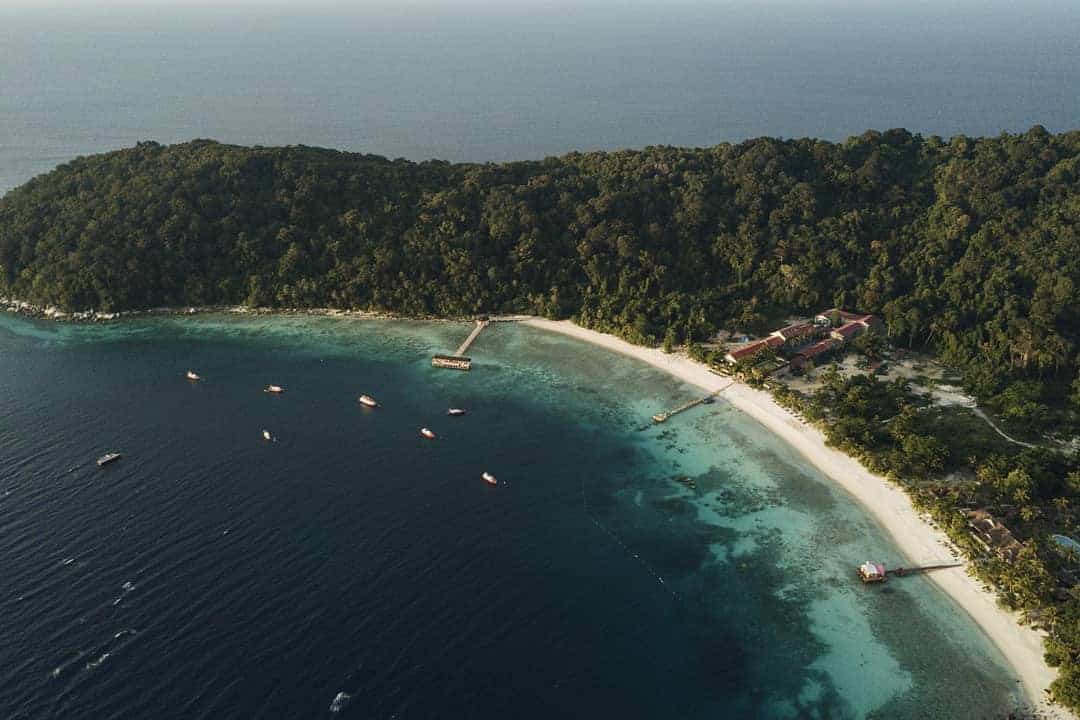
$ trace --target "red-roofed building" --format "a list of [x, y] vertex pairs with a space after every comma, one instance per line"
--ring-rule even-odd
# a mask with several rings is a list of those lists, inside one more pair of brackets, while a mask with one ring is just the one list
[[732, 350], [725, 355], [725, 359], [728, 363], [733, 364], [752, 358], [767, 348], [777, 349], [785, 343], [781, 338], [772, 335], [767, 338], [751, 342], [739, 348]]
[[860, 317], [855, 321], [862, 325], [867, 329], [882, 333], [884, 332], [884, 323], [874, 315], [868, 314]]
[[791, 345], [799, 344], [807, 341], [811, 339], [818, 330], [813, 324], [807, 323], [797, 323], [773, 332], [770, 336], [780, 338], [784, 344]]
[[846, 323], [838, 328], [832, 330], [830, 334], [832, 338], [844, 342], [852, 340], [866, 330], [867, 327], [856, 321], [852, 321]]
[[821, 341], [803, 349], [792, 358], [791, 365], [797, 368], [802, 368], [811, 363], [814, 358], [822, 355], [830, 351], [839, 346], [840, 342], [834, 339], [830, 338]]
[[827, 352], [836, 347], [839, 343], [834, 339], [830, 338], [821, 341], [810, 346], [801, 351], [798, 356], [806, 358], [811, 358]]
[[852, 320], [831, 331], [830, 335], [834, 338], [845, 342], [849, 341], [867, 331], [872, 329], [878, 332], [883, 331], [883, 324], [875, 315], [861, 315]]
[[859, 319], [862, 315], [843, 310], [836, 308], [832, 308], [819, 314], [814, 318], [814, 322], [819, 325], [823, 325], [829, 327], [837, 327], [842, 325]]

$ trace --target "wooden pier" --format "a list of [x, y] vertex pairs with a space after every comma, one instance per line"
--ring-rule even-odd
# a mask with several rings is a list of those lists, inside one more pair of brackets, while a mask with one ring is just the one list
[[673, 409], [653, 415], [652, 418], [654, 423], [659, 424], [663, 423], [674, 416], [700, 405], [710, 403], [721, 393], [733, 384], [732, 382], [713, 392], [701, 398], [693, 400]]
[[462, 344], [459, 346], [454, 355], [459, 357], [464, 356], [464, 354], [476, 339], [489, 322], [488, 320], [477, 320], [476, 326]]
[[903, 577], [909, 575], [919, 574], [935, 570], [942, 569], [961, 567], [963, 563], [955, 563], [910, 567], [906, 568], [900, 567], [893, 569], [886, 569], [882, 563], [870, 562], [868, 561], [857, 568], [857, 575], [863, 583], [878, 583], [885, 582], [889, 576]]
[[466, 371], [470, 370], [471, 366], [471, 358], [460, 356], [434, 355], [432, 358], [432, 367], [451, 369]]
[[901, 567], [894, 569], [887, 570], [887, 575], [893, 575], [901, 577], [908, 575], [913, 575], [935, 570], [942, 569], [961, 567], [963, 563], [953, 563], [951, 564], [944, 564], [925, 566], [912, 567], [908, 568]]
[[476, 326], [456, 351], [453, 355], [434, 355], [432, 358], [432, 366], [435, 367], [467, 371], [471, 369], [471, 358], [464, 355], [485, 327], [489, 324], [490, 320], [484, 319], [476, 321]]

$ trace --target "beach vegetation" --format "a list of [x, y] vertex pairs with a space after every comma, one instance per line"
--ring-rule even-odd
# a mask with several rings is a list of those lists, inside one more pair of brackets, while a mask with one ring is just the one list
[[[1062, 672], [1052, 688], [1055, 699], [1072, 708], [1077, 696], [1071, 684], [1080, 676], [1080, 635], [1075, 619], [1080, 613], [1080, 567], [1049, 538], [1054, 533], [1075, 533], [1080, 524], [1080, 457], [1045, 448], [1023, 448], [999, 435], [967, 407], [927, 405], [925, 398], [912, 392], [910, 383], [900, 379], [889, 382], [867, 374], [843, 375], [835, 365], [823, 371], [820, 387], [808, 396], [780, 384], [772, 391], [777, 401], [819, 424], [829, 443], [856, 457], [871, 470], [889, 477], [907, 489], [917, 507], [929, 513], [954, 542], [973, 559], [973, 572], [997, 590], [999, 601], [1009, 609], [1023, 611], [1048, 633], [1047, 656]], [[1000, 545], [991, 549], [976, 539], [967, 513], [975, 509], [988, 513], [1008, 534], [999, 536]]]
[[[1080, 458], [1047, 446], [1047, 436], [1074, 437], [1080, 423], [1080, 132], [1053, 134], [1037, 126], [1027, 132], [987, 138], [925, 138], [903, 130], [873, 131], [839, 142], [764, 138], [700, 149], [652, 147], [637, 151], [572, 153], [539, 161], [492, 164], [420, 163], [306, 147], [246, 148], [202, 140], [167, 147], [155, 143], [73, 160], [0, 198], [0, 296], [64, 310], [112, 311], [212, 305], [369, 310], [408, 316], [470, 317], [490, 313], [529, 313], [561, 319], [667, 350], [689, 344], [691, 354], [716, 365], [724, 349], [706, 345], [722, 330], [762, 335], [783, 319], [832, 306], [856, 308], [884, 319], [887, 336], [863, 335], [852, 347], [870, 363], [886, 358], [886, 343], [930, 355], [1014, 436], [1028, 439], [1034, 448], [1008, 443], [959, 410], [934, 409], [904, 381], [825, 370], [821, 388], [811, 398], [777, 388], [777, 399], [822, 427], [829, 442], [903, 485], [960, 546], [979, 558], [978, 573], [998, 588], [1006, 605], [1040, 613], [1051, 637], [1046, 650], [1062, 670], [1053, 694], [1069, 707], [1080, 707], [1080, 612], [1074, 581], [1046, 537], [1078, 526]], [[1002, 521], [1022, 550], [994, 555], [972, 540], [964, 509], [984, 508]], [[740, 370], [753, 382], [764, 381], [762, 357]]]

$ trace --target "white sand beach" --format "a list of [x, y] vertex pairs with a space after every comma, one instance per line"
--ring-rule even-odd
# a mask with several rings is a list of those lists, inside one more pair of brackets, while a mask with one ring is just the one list
[[[934, 527], [916, 511], [905, 493], [884, 478], [869, 471], [853, 458], [826, 445], [824, 435], [776, 403], [769, 394], [710, 372], [707, 367], [680, 354], [665, 354], [662, 350], [636, 346], [613, 336], [585, 329], [570, 322], [530, 319], [523, 322], [533, 327], [563, 334], [639, 359], [680, 379], [708, 391], [728, 388], [720, 395], [791, 445], [816, 467], [846, 490], [872, 514], [912, 565], [956, 562], [956, 552], [945, 534]], [[971, 616], [1012, 665], [1029, 699], [1045, 717], [1067, 719], [1076, 717], [1060, 707], [1049, 705], [1045, 691], [1057, 673], [1043, 661], [1042, 634], [1019, 624], [1017, 615], [998, 606], [993, 594], [960, 567], [933, 573], [928, 576]]]

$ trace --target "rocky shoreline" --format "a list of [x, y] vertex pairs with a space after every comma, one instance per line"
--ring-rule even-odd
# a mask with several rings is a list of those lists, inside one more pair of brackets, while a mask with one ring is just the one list
[[174, 307], [161, 307], [142, 310], [130, 310], [107, 313], [90, 310], [68, 312], [54, 306], [38, 306], [15, 298], [0, 297], [0, 311], [16, 314], [35, 319], [74, 324], [111, 322], [116, 320], [139, 317], [170, 316], [192, 316], [206, 314], [232, 314], [250, 316], [303, 316], [336, 317], [364, 319], [407, 319], [431, 321], [466, 321], [472, 318], [450, 318], [419, 316], [404, 316], [386, 312], [329, 308], [289, 308], [233, 306], [225, 305]]
[[21, 300], [0, 296], [0, 311], [40, 320], [74, 324], [104, 323], [124, 319], [143, 317], [194, 316], [208, 314], [231, 314], [245, 316], [290, 316], [396, 320], [412, 320], [430, 322], [471, 322], [481, 319], [496, 322], [516, 322], [534, 318], [534, 315], [524, 314], [451, 317], [428, 315], [405, 315], [386, 311], [354, 310], [331, 308], [307, 308], [251, 307], [239, 305], [221, 305], [153, 308], [141, 310], [129, 310], [106, 313], [90, 310], [68, 312], [54, 306], [41, 307]]

